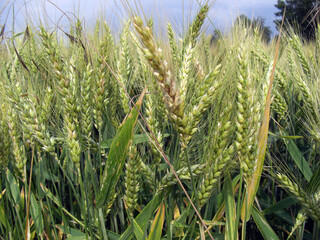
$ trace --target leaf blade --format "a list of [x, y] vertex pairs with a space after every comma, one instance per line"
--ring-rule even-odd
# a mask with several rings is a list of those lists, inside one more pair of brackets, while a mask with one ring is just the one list
[[266, 220], [261, 214], [255, 207], [253, 207], [251, 212], [254, 220], [257, 226], [264, 238], [264, 239], [273, 240], [279, 240], [278, 236], [276, 234]]
[[133, 232], [136, 238], [137, 239], [141, 240], [145, 239], [144, 233], [143, 232], [139, 225], [136, 221], [135, 219], [132, 219], [133, 228]]
[[154, 220], [151, 227], [150, 233], [148, 239], [149, 240], [160, 240], [161, 238], [162, 230], [164, 221], [165, 213], [165, 206], [163, 201], [159, 208]]
[[41, 208], [37, 202], [35, 197], [33, 193], [31, 193], [31, 206], [30, 204], [31, 210], [31, 216], [35, 224], [36, 230], [39, 235], [43, 233], [44, 229], [43, 218], [41, 210]]
[[237, 239], [237, 227], [235, 226], [236, 220], [236, 210], [234, 197], [232, 183], [231, 178], [229, 174], [227, 174], [224, 186], [224, 196], [226, 205], [226, 231], [225, 235], [226, 239], [231, 239], [229, 240]]
[[140, 96], [136, 104], [136, 107], [133, 107], [127, 118], [123, 122], [117, 132], [116, 136], [113, 141], [110, 150], [109, 155], [104, 172], [103, 177], [100, 188], [100, 192], [97, 198], [97, 207], [101, 208], [108, 200], [110, 196], [111, 189], [113, 189], [118, 181], [124, 165], [127, 153], [127, 149], [129, 146], [131, 138], [132, 140], [134, 126], [136, 125], [139, 113], [138, 111], [141, 107], [142, 101], [145, 93], [145, 89]]
[[283, 139], [288, 151], [292, 158], [295, 162], [306, 179], [309, 182], [312, 176], [312, 172], [308, 164], [303, 155], [297, 146], [292, 139]]

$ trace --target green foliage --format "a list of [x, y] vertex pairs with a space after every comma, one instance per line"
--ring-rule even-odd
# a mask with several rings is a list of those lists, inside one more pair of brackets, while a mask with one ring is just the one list
[[315, 31], [316, 25], [319, 20], [319, 0], [278, 0], [275, 6], [278, 10], [275, 14], [275, 16], [281, 18], [274, 21], [279, 29], [283, 17], [285, 12], [285, 16], [284, 18], [286, 23], [288, 23], [287, 27], [291, 26], [306, 39], [315, 39]]
[[268, 223], [261, 214], [256, 208], [253, 208], [252, 213], [253, 218], [258, 227], [264, 238], [265, 239], [275, 240], [279, 240], [278, 236], [275, 233]]

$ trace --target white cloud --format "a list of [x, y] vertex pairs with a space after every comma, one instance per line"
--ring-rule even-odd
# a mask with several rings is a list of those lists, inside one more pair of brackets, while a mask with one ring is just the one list
[[[26, 18], [31, 18], [34, 23], [38, 23], [39, 15], [44, 19], [48, 18], [56, 23], [64, 14], [55, 6], [57, 6], [64, 12], [68, 13], [68, 16], [72, 16], [72, 13], [86, 21], [88, 25], [92, 25], [99, 15], [104, 13], [108, 21], [116, 23], [122, 20], [126, 12], [122, 4], [122, 0], [50, 0], [56, 5], [52, 5], [48, 0], [12, 0], [12, 4], [14, 3], [16, 15], [16, 19], [18, 27], [23, 29], [25, 26]], [[209, 16], [213, 23], [222, 29], [230, 27], [236, 16], [243, 13], [250, 17], [256, 17], [260, 16], [266, 18], [266, 25], [272, 25], [273, 13], [277, 10], [273, 7], [277, 0], [212, 0], [214, 3], [210, 11]], [[182, 25], [182, 15], [184, 12], [185, 22], [190, 21], [199, 7], [197, 0], [136, 0], [142, 6], [147, 17], [154, 15], [156, 19], [166, 19], [172, 22], [178, 27]], [[12, 13], [7, 11], [0, 16], [0, 24], [3, 24], [7, 13], [9, 15], [8, 24], [12, 23]], [[68, 24], [68, 19], [64, 16], [59, 24]], [[128, 0], [134, 6], [134, 0]]]

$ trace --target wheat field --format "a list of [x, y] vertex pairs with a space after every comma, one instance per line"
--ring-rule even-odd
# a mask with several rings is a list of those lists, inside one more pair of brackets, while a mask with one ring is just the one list
[[134, 14], [125, 20], [120, 33], [115, 35], [107, 23], [98, 20], [93, 31], [84, 30], [82, 22], [78, 21], [70, 26], [68, 31], [28, 25], [21, 34], [3, 40], [1, 45], [0, 86], [0, 163], [0, 239], [202, 239], [320, 239], [320, 150], [320, 92], [319, 87], [320, 55], [320, 29], [314, 41], [306, 42], [292, 31], [285, 32], [270, 43], [264, 42], [260, 29], [238, 22], [229, 31], [214, 39], [201, 30], [210, 6], [200, 6], [197, 14], [181, 37], [168, 21], [165, 38], [158, 38], [153, 25], [153, 18], [147, 19]]

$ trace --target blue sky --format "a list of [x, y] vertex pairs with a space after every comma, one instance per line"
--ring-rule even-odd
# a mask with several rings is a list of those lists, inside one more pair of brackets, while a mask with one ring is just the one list
[[[70, 16], [74, 14], [84, 20], [88, 28], [93, 26], [98, 16], [104, 15], [109, 25], [118, 26], [126, 12], [121, 0], [50, 0], [57, 6], [52, 4], [47, 0], [0, 0], [0, 25], [7, 23], [6, 30], [12, 29], [13, 15], [13, 9], [15, 14], [15, 27], [16, 31], [20, 31], [25, 28], [27, 22], [31, 20], [36, 26], [40, 16], [48, 22], [44, 22], [50, 26], [58, 23], [61, 26], [68, 26], [68, 18], [63, 16], [62, 12], [56, 7], [60, 8]], [[270, 26], [273, 34], [277, 33], [273, 22], [274, 18], [274, 13], [278, 10], [273, 6], [278, 0], [214, 0], [208, 16], [215, 26], [223, 31], [229, 29], [236, 16], [243, 13], [250, 17], [256, 17], [260, 16], [266, 19], [266, 26]], [[140, 3], [143, 11], [147, 17], [153, 16], [156, 23], [158, 23], [170, 21], [177, 31], [181, 31], [183, 24], [183, 15], [186, 23], [191, 20], [199, 7], [198, 1], [203, 2], [199, 0], [127, 0], [131, 5], [135, 2]], [[207, 31], [212, 32], [213, 26], [208, 20], [206, 24]]]

